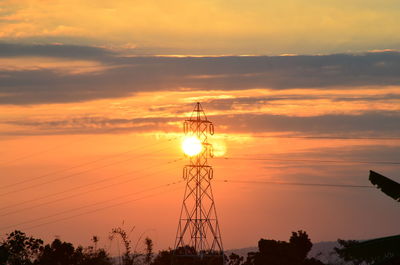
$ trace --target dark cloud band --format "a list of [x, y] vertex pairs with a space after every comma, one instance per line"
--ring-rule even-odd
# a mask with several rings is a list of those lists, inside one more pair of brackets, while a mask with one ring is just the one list
[[[215, 124], [220, 132], [239, 133], [273, 133], [277, 132], [292, 133], [302, 135], [351, 135], [355, 136], [360, 135], [364, 137], [369, 135], [382, 136], [397, 136], [400, 132], [400, 114], [395, 112], [381, 111], [383, 112], [369, 112], [357, 115], [324, 115], [304, 117], [280, 115], [260, 114], [251, 114], [219, 115], [210, 117]], [[182, 121], [185, 117], [156, 118], [124, 119], [111, 119], [99, 117], [83, 117], [79, 118], [72, 118], [65, 120], [54, 120], [48, 121], [28, 120], [9, 121], [6, 123], [31, 128], [33, 132], [38, 131], [44, 134], [63, 133], [63, 134], [78, 133], [87, 133], [124, 132], [138, 132], [161, 131], [180, 132], [181, 130], [175, 125], [170, 125], [170, 122]]]
[[104, 98], [123, 97], [136, 92], [151, 91], [179, 90], [183, 88], [198, 90], [239, 90], [257, 88], [284, 89], [296, 88], [343, 89], [359, 86], [375, 86], [400, 85], [400, 52], [383, 52], [367, 53], [358, 55], [342, 54], [311, 56], [255, 56], [245, 57], [235, 56], [213, 57], [161, 57], [153, 56], [129, 57], [102, 48], [83, 46], [53, 45], [36, 45], [0, 44], [0, 58], [33, 56], [67, 58], [73, 60], [90, 60], [109, 67], [94, 73], [81, 73], [77, 74], [65, 73], [49, 68], [8, 70], [4, 69], [0, 70], [0, 104], [28, 104], [73, 102]]

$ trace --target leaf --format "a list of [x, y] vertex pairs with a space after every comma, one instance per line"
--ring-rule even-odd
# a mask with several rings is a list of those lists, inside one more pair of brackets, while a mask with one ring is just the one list
[[394, 199], [400, 202], [400, 184], [378, 173], [371, 170], [370, 169], [369, 181], [384, 193]]

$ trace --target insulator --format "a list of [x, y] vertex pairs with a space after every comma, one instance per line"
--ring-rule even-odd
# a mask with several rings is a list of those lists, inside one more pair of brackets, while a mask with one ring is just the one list
[[209, 125], [209, 131], [210, 135], [214, 135], [214, 126], [211, 122]]
[[185, 121], [183, 125], [184, 133], [187, 134], [188, 132], [189, 124]]
[[209, 174], [208, 175], [210, 180], [213, 179], [213, 170], [210, 166], [209, 170]]
[[213, 147], [211, 144], [207, 147], [209, 147], [209, 154], [211, 158], [214, 157]]
[[183, 168], [183, 179], [186, 180], [188, 175], [188, 170], [186, 166]]

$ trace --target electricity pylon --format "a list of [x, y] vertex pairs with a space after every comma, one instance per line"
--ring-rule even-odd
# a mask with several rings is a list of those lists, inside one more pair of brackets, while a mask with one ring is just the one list
[[214, 126], [207, 118], [200, 103], [197, 103], [190, 118], [184, 122], [184, 130], [185, 136], [192, 137], [196, 137], [202, 143], [202, 149], [197, 155], [189, 156], [189, 164], [185, 165], [183, 169], [183, 177], [186, 181], [186, 185], [176, 237], [174, 256], [175, 264], [183, 264], [178, 260], [185, 257], [185, 264], [195, 264], [187, 259], [192, 258], [201, 260], [206, 259], [214, 259], [214, 264], [224, 264], [223, 248], [211, 184], [213, 176], [213, 169], [208, 163], [208, 159], [213, 157], [213, 152], [212, 145], [207, 142], [207, 135], [214, 135]]

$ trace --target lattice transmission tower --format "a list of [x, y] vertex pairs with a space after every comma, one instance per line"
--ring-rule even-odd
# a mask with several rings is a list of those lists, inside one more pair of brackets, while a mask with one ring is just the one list
[[[174, 259], [179, 261], [179, 258], [187, 260], [183, 264], [190, 264], [189, 258], [199, 259], [194, 264], [198, 264], [203, 260], [214, 259], [213, 264], [224, 264], [223, 248], [211, 183], [213, 176], [213, 169], [208, 163], [208, 159], [213, 157], [213, 149], [211, 144], [207, 140], [208, 135], [214, 135], [214, 126], [207, 118], [200, 103], [197, 103], [190, 118], [184, 121], [184, 132], [186, 137], [195, 137], [200, 141], [202, 148], [198, 154], [193, 156], [189, 156], [189, 163], [183, 167], [183, 177], [186, 182], [186, 186], [180, 216], [175, 243]], [[182, 262], [173, 262], [176, 264], [182, 264]]]

